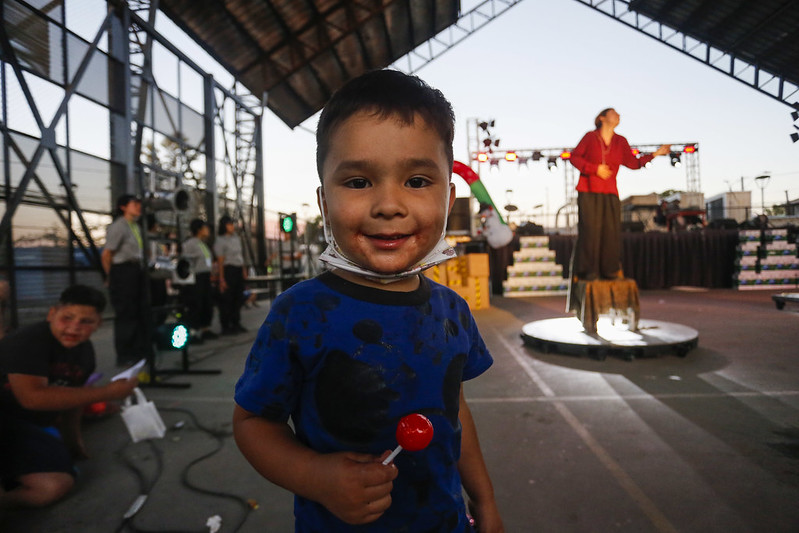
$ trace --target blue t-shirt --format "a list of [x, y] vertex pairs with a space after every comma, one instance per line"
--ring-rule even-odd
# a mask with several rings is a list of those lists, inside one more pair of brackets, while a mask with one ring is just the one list
[[241, 408], [274, 421], [286, 421], [291, 417], [299, 441], [319, 452], [355, 451], [378, 455], [397, 446], [395, 434], [398, 421], [407, 414], [420, 413], [428, 417], [434, 426], [434, 439], [426, 449], [416, 452], [403, 451], [393, 460], [399, 471], [393, 486], [391, 508], [374, 523], [363, 526], [350, 526], [337, 519], [321, 505], [300, 497], [295, 498], [296, 532], [462, 532], [468, 528], [457, 463], [460, 456], [461, 428], [458, 417], [460, 382], [479, 376], [493, 363], [466, 302], [453, 291], [422, 276], [420, 287], [414, 292], [393, 292], [356, 285], [328, 272], [316, 278], [297, 284], [276, 298], [250, 352], [243, 375], [236, 385], [235, 401]]

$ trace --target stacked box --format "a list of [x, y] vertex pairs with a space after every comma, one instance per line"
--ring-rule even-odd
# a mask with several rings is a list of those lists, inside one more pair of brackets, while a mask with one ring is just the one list
[[799, 287], [799, 259], [796, 244], [788, 242], [788, 231], [784, 229], [748, 230], [739, 230], [739, 244], [737, 248], [736, 270], [733, 281], [733, 285], [740, 290], [769, 289], [794, 289]]
[[434, 281], [438, 283], [443, 285], [447, 285], [447, 270], [445, 264], [447, 263], [443, 263], [432, 267], [424, 271], [425, 275]]
[[549, 241], [548, 236], [526, 236], [520, 238], [520, 250], [513, 254], [514, 261], [507, 269], [507, 280], [503, 282], [504, 297], [540, 296], [566, 294], [568, 287], [568, 280], [563, 277], [563, 266], [555, 262], [555, 252], [549, 249]]
[[426, 270], [425, 274], [434, 281], [446, 285], [466, 300], [472, 310], [490, 307], [490, 294], [491, 290], [488, 254], [468, 254], [451, 259], [437, 266]]

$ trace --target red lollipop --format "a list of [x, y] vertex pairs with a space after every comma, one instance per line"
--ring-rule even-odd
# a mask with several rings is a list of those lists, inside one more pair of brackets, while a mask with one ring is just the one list
[[419, 451], [427, 447], [433, 438], [434, 432], [433, 426], [429, 419], [423, 415], [416, 413], [407, 415], [400, 420], [397, 427], [396, 434], [398, 445], [395, 449], [382, 463], [387, 466], [403, 448], [409, 451]]

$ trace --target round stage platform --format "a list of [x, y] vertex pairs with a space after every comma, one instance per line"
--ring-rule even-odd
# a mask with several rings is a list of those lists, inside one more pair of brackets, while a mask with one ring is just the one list
[[597, 323], [597, 334], [587, 334], [577, 317], [566, 317], [531, 322], [523, 326], [521, 336], [525, 344], [545, 353], [555, 352], [573, 355], [586, 355], [599, 360], [604, 360], [608, 355], [617, 356], [630, 361], [638, 357], [653, 357], [664, 354], [671, 353], [683, 357], [698, 344], [698, 331], [683, 325], [655, 320], [640, 319], [637, 331], [630, 331], [625, 324], [612, 324], [610, 320], [603, 317]]

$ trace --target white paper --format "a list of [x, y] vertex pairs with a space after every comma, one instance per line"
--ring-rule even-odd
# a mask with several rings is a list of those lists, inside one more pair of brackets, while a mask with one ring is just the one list
[[142, 359], [131, 367], [117, 374], [111, 378], [111, 382], [124, 379], [130, 379], [137, 376], [142, 369], [146, 363], [146, 359]]

